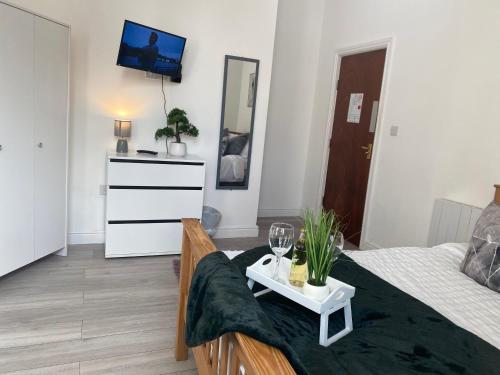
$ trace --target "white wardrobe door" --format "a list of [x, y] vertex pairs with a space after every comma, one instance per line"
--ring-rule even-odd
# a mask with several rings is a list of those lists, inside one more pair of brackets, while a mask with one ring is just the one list
[[34, 81], [35, 97], [35, 207], [34, 211], [35, 223], [35, 259], [39, 258], [65, 247], [66, 231], [66, 171], [67, 149], [67, 118], [68, 86], [68, 45], [69, 31], [66, 27], [39, 17], [35, 17], [35, 77]]
[[34, 260], [33, 239], [33, 92], [32, 86], [33, 76], [33, 15], [0, 3], [0, 143], [1, 147], [0, 154], [0, 276], [5, 274]]

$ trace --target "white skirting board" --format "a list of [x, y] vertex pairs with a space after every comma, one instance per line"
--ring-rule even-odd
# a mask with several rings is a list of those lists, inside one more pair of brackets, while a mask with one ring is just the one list
[[437, 199], [434, 205], [429, 233], [428, 246], [431, 247], [439, 244], [452, 242], [457, 243], [469, 242], [476, 223], [483, 209], [477, 207], [449, 200], [445, 199]]
[[91, 244], [103, 244], [105, 241], [105, 233], [103, 230], [102, 232], [84, 233], [68, 233], [68, 245]]
[[303, 217], [304, 215], [304, 210], [300, 208], [290, 208], [286, 209], [280, 208], [260, 208], [262, 209], [258, 209], [258, 217]]
[[249, 227], [229, 226], [223, 226], [218, 228], [214, 238], [228, 238], [251, 237], [258, 237], [259, 229], [257, 225]]

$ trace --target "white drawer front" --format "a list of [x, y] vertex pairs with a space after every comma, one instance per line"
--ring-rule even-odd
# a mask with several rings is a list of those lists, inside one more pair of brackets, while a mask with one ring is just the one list
[[107, 220], [153, 220], [170, 219], [193, 218], [201, 218], [203, 199], [203, 190], [167, 190], [145, 189], [114, 189], [108, 187], [107, 196]]
[[202, 165], [183, 163], [185, 164], [172, 164], [172, 161], [167, 164], [159, 162], [155, 163], [150, 162], [146, 163], [122, 162], [116, 162], [112, 158], [108, 160], [107, 180], [109, 185], [147, 186], [179, 186], [183, 187], [196, 186], [200, 187], [204, 185], [205, 167], [202, 162], [198, 163]]
[[179, 254], [181, 249], [182, 235], [182, 223], [149, 223], [147, 224], [107, 224], [106, 235], [106, 257], [118, 257], [123, 256], [146, 255]]

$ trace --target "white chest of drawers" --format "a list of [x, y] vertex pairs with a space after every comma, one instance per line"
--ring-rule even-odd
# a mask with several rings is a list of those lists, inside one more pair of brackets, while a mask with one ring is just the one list
[[204, 192], [205, 162], [191, 155], [181, 158], [160, 154], [156, 157], [132, 155], [126, 156], [109, 153], [107, 159], [106, 237], [105, 257], [122, 257], [173, 254], [179, 254], [181, 250], [182, 232], [181, 218], [201, 218]]

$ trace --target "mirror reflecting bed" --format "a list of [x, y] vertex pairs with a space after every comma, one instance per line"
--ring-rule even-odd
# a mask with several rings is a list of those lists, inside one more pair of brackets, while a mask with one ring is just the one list
[[217, 179], [217, 189], [248, 189], [252, 141], [259, 66], [259, 60], [226, 55], [225, 62], [220, 134]]

